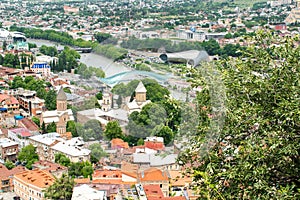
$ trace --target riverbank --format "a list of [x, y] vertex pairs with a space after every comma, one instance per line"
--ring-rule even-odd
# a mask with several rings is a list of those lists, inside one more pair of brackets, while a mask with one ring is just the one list
[[[170, 74], [163, 74], [163, 72], [157, 70], [153, 70], [152, 72], [137, 71], [127, 66], [121, 62], [114, 62], [113, 60], [101, 55], [94, 53], [80, 53], [81, 59], [80, 57], [79, 61], [85, 64], [89, 67], [90, 66], [100, 68], [104, 71], [107, 78], [112, 77], [110, 78], [114, 80], [110, 80], [114, 85], [119, 82], [128, 82], [131, 80], [146, 78], [146, 77], [153, 78], [159, 82], [166, 86], [169, 78], [180, 79], [180, 78]], [[27, 41], [31, 43], [35, 43], [39, 47], [43, 45], [50, 46], [54, 46], [59, 49], [63, 49], [65, 47], [62, 45], [48, 40], [34, 39], [28, 38]], [[186, 99], [186, 95], [179, 90], [175, 90], [171, 87], [169, 89], [173, 97], [177, 99], [184, 100]], [[138, 55], [143, 55], [145, 56], [144, 52], [139, 52], [135, 51], [131, 53]], [[148, 56], [154, 56], [153, 54]], [[147, 51], [146, 54], [147, 56]]]
[[[131, 71], [132, 69], [128, 67], [121, 63], [117, 63], [110, 59], [102, 55], [94, 53], [79, 53], [81, 57], [79, 60], [81, 62], [89, 67], [90, 66], [100, 68], [105, 72], [106, 76], [107, 77], [108, 77], [124, 72]], [[39, 47], [43, 45], [50, 46], [54, 46], [59, 49], [63, 49], [65, 47], [64, 46], [57, 43], [46, 40], [34, 39], [30, 38], [26, 40], [30, 43], [34, 43]]]

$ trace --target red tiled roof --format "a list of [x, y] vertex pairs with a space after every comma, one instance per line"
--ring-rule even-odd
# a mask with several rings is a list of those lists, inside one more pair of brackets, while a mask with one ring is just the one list
[[111, 142], [111, 146], [113, 149], [116, 148], [123, 148], [128, 149], [129, 147], [128, 143], [123, 141], [122, 139], [116, 138], [114, 139], [112, 139]]
[[122, 176], [122, 174], [120, 170], [95, 170], [93, 176], [94, 177], [102, 178], [102, 177], [106, 178], [104, 177], [113, 178], [121, 178]]
[[151, 198], [155, 197], [156, 198], [160, 198], [164, 197], [164, 196], [159, 185], [143, 185], [144, 190], [148, 199]]
[[22, 135], [20, 136], [27, 137], [31, 136], [31, 134], [27, 131], [23, 131], [19, 133]]
[[166, 171], [161, 171], [160, 169], [156, 168], [150, 168], [145, 170], [139, 174], [139, 177], [142, 182], [145, 181], [168, 181], [169, 179]]
[[161, 189], [159, 185], [143, 185], [144, 190], [146, 194], [148, 200], [185, 200], [185, 197], [183, 196], [168, 197], [164, 197], [164, 196]]
[[89, 178], [86, 178], [82, 179], [74, 179], [75, 183], [78, 184], [85, 184], [90, 183], [90, 179]]
[[13, 169], [9, 170], [7, 169], [5, 165], [1, 164], [0, 165], [0, 180], [3, 179], [8, 179], [9, 177], [14, 175], [14, 174], [22, 172], [26, 170], [25, 167], [21, 166], [14, 167]]
[[137, 178], [137, 173], [126, 171], [122, 171], [122, 174], [124, 174], [131, 177], [136, 178]]
[[163, 143], [161, 142], [146, 141], [145, 142], [145, 147], [156, 150], [163, 150], [165, 147]]
[[54, 183], [55, 179], [53, 175], [45, 170], [35, 169], [36, 170], [25, 171], [14, 175], [14, 178], [16, 178], [27, 184], [30, 184], [40, 188], [46, 188], [50, 186]]
[[117, 185], [119, 184], [123, 184], [122, 180], [120, 179], [95, 179], [97, 180], [93, 180], [92, 183], [95, 184], [117, 184]]
[[59, 164], [48, 161], [38, 161], [33, 164], [33, 167], [49, 171], [50, 173], [53, 172], [62, 170], [66, 170], [68, 168]]
[[39, 131], [39, 127], [30, 119], [26, 118], [22, 118], [24, 119], [19, 120], [19, 123], [21, 123], [21, 125], [25, 128], [29, 129], [31, 131]]
[[9, 129], [16, 134], [17, 134], [23, 137], [28, 137], [32, 135], [27, 128], [17, 128], [13, 129]]
[[7, 104], [19, 104], [18, 100], [14, 97], [10, 95], [4, 94], [0, 94], [0, 102], [6, 101], [4, 102]]

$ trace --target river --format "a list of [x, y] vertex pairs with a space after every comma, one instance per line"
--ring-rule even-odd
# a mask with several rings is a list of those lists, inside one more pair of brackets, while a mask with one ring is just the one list
[[[92, 53], [80, 53], [81, 56], [80, 61], [88, 66], [96, 67], [100, 67], [105, 73], [107, 78], [108, 77], [113, 76], [113, 75], [132, 70], [124, 65], [114, 62], [113, 60], [98, 54]], [[39, 47], [43, 45], [50, 46], [55, 46], [59, 49], [65, 48], [61, 45], [47, 40], [31, 39], [29, 38], [26, 40], [30, 43], [34, 43]]]
[[[166, 79], [173, 77], [171, 74], [171, 77], [152, 72], [137, 71], [137, 73], [125, 73], [123, 72], [128, 72], [133, 70], [129, 68], [122, 64], [117, 63], [113, 61], [113, 60], [101, 55], [93, 53], [80, 53], [81, 56], [80, 61], [88, 66], [96, 67], [100, 67], [105, 73], [107, 78], [108, 77], [112, 77], [112, 79], [114, 75], [118, 76], [123, 73], [126, 74], [126, 81], [137, 79], [139, 79], [142, 77], [149, 76], [159, 81], [158, 79]], [[64, 47], [63, 45], [53, 42], [46, 40], [32, 39], [28, 38], [27, 41], [30, 43], [34, 43], [39, 47], [43, 45], [50, 46], [56, 46], [57, 49], [63, 49]], [[180, 91], [172, 90], [170, 87], [169, 89], [173, 97], [177, 99], [184, 100], [185, 100], [185, 94]]]

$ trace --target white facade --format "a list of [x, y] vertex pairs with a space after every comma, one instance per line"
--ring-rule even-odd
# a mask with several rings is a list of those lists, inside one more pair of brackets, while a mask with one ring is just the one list
[[51, 147], [52, 155], [54, 160], [54, 155], [58, 153], [61, 153], [65, 155], [72, 161], [70, 162], [76, 162], [89, 161], [90, 157], [90, 152], [92, 152], [88, 149], [77, 146], [71, 145], [67, 142], [65, 141], [61, 141], [63, 142], [59, 142]]
[[192, 40], [199, 41], [204, 41], [205, 39], [205, 32], [201, 31], [196, 31], [194, 32], [190, 30], [181, 29], [176, 32], [176, 36], [180, 39]]
[[18, 143], [20, 149], [30, 144], [29, 143], [29, 142], [27, 137], [18, 136], [20, 135], [10, 130], [8, 130], [8, 138], [17, 143]]
[[95, 189], [94, 189], [89, 186], [85, 184], [80, 186], [74, 187], [73, 191], [72, 198], [71, 200], [106, 200], [107, 198], [107, 196], [105, 191], [99, 191]]

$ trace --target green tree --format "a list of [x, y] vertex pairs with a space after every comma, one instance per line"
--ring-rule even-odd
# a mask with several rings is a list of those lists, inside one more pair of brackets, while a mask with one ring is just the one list
[[116, 102], [119, 108], [121, 107], [122, 103], [122, 96], [119, 95], [117, 101]]
[[109, 38], [111, 37], [111, 35], [107, 33], [98, 33], [94, 35], [94, 36], [98, 43], [102, 43], [103, 42]]
[[98, 92], [96, 95], [96, 97], [98, 100], [102, 100], [103, 96], [102, 92]]
[[11, 89], [24, 88], [25, 86], [24, 82], [22, 78], [23, 77], [17, 76], [15, 76], [11, 84]]
[[131, 113], [129, 117], [129, 121], [127, 126], [126, 128], [131, 136], [135, 136], [137, 141], [140, 138], [144, 138], [151, 135], [153, 129], [158, 125], [165, 124], [167, 119], [167, 116], [166, 111], [161, 105], [154, 103], [149, 103], [143, 107], [141, 112], [140, 113], [136, 111]]
[[172, 130], [167, 126], [164, 126], [163, 124], [159, 124], [161, 125], [157, 125], [154, 129], [153, 128], [152, 135], [160, 137], [163, 137], [164, 141], [164, 144], [167, 145], [171, 144], [172, 143], [174, 138], [174, 134]]
[[66, 94], [67, 93], [71, 94], [72, 93], [70, 89], [68, 88], [63, 88], [63, 90]]
[[78, 67], [78, 63], [77, 60], [80, 59], [80, 54], [76, 51], [66, 46], [62, 52], [62, 53], [59, 54], [58, 59], [59, 57], [58, 66], [58, 71], [62, 71], [64, 70], [71, 71], [71, 69], [75, 69]]
[[49, 56], [53, 57], [58, 55], [58, 52], [56, 48], [57, 47], [51, 46], [42, 45], [39, 49], [41, 53]]
[[102, 134], [103, 130], [102, 129], [101, 124], [98, 120], [94, 119], [92, 120], [87, 121], [84, 125], [84, 129], [88, 130], [89, 129], [90, 129], [97, 135], [95, 139], [97, 139], [97, 140], [102, 138]]
[[67, 123], [67, 127], [66, 128], [67, 132], [71, 132], [72, 133], [72, 137], [78, 137], [77, 128], [76, 127], [76, 123], [73, 121], [68, 121]]
[[71, 162], [69, 158], [65, 155], [61, 153], [57, 153], [56, 155], [55, 153], [55, 163], [58, 163], [59, 164], [67, 167], [70, 166]]
[[33, 116], [32, 119], [33, 122], [39, 127], [40, 127], [40, 119], [37, 117]]
[[46, 95], [45, 101], [45, 105], [48, 110], [55, 110], [56, 108], [56, 99], [57, 95], [55, 91], [54, 90], [50, 90]]
[[5, 41], [3, 41], [2, 49], [5, 51], [7, 47], [7, 42]]
[[55, 122], [51, 122], [53, 123], [48, 124], [46, 128], [46, 133], [49, 133], [56, 132], [56, 126]]
[[24, 80], [25, 83], [27, 84], [32, 81], [34, 81], [34, 77], [32, 76], [26, 76]]
[[37, 161], [39, 160], [38, 155], [35, 151], [35, 147], [31, 144], [22, 148], [18, 155], [18, 160], [22, 162], [25, 162], [26, 164], [26, 168], [31, 169], [32, 169], [32, 164]]
[[42, 134], [45, 134], [46, 132], [46, 126], [44, 121], [43, 121], [41, 126]]
[[[197, 191], [203, 199], [299, 199], [299, 151], [300, 147], [299, 126], [299, 114], [298, 110], [299, 104], [299, 78], [300, 70], [298, 58], [300, 47], [295, 45], [299, 38], [279, 36], [267, 30], [259, 30], [254, 37], [249, 38], [249, 45], [241, 58], [222, 61], [218, 66], [226, 91], [226, 115], [223, 120], [223, 127], [217, 125], [218, 119], [222, 121], [222, 112], [218, 112], [219, 105], [215, 105], [213, 110], [210, 103], [211, 97], [218, 94], [212, 93], [216, 88], [208, 90], [215, 82], [208, 82], [204, 83], [203, 70], [193, 70], [195, 76], [194, 80], [202, 84], [204, 89], [198, 99], [199, 110], [205, 115], [199, 115], [199, 128], [189, 140], [191, 148], [181, 156], [181, 161], [191, 164]], [[217, 73], [208, 67], [206, 73], [208, 80], [212, 80]]]
[[19, 64], [19, 59], [17, 53], [16, 55], [9, 53], [5, 55], [4, 58], [3, 62], [3, 66], [14, 68], [18, 68], [20, 63]]
[[96, 163], [98, 162], [100, 158], [108, 156], [107, 155], [107, 154], [103, 149], [101, 145], [102, 144], [96, 143], [92, 144], [87, 148], [90, 150], [91, 150], [91, 155], [90, 153], [91, 161], [92, 163]]
[[118, 122], [119, 121], [111, 121], [109, 122], [108, 122], [105, 128], [104, 134], [107, 139], [110, 140], [114, 139], [115, 138], [123, 138], [124, 136], [121, 128]]
[[144, 140], [141, 138], [140, 138], [137, 143], [138, 146], [143, 145], [144, 145]]
[[15, 167], [14, 163], [10, 160], [7, 159], [4, 164], [6, 168], [10, 170], [11, 169]]
[[72, 198], [73, 188], [75, 184], [74, 179], [73, 179], [66, 174], [64, 174], [60, 177], [62, 178], [55, 178], [55, 182], [49, 187], [43, 192], [45, 192], [45, 196], [47, 199], [60, 200], [67, 200]]
[[90, 177], [90, 179], [92, 179], [92, 175], [94, 171], [93, 168], [93, 166], [89, 165], [88, 166], [84, 166], [82, 169], [82, 174], [84, 178], [86, 178]]
[[0, 65], [3, 65], [4, 59], [2, 55], [0, 55]]
[[202, 44], [201, 44], [210, 56], [211, 55], [218, 55], [220, 52], [220, 46], [216, 40], [212, 39], [210, 39], [210, 40], [202, 42]]
[[85, 162], [83, 162], [71, 163], [68, 169], [69, 176], [75, 177], [84, 176], [86, 178], [91, 177], [93, 173], [93, 168], [91, 163], [87, 161]]

